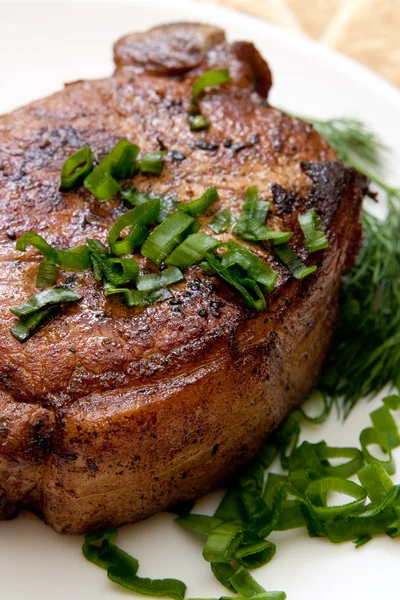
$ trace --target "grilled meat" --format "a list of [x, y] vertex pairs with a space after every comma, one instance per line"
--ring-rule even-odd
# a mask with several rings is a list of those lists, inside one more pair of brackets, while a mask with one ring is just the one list
[[[360, 238], [359, 214], [362, 194], [354, 171], [345, 167], [311, 125], [271, 108], [266, 99], [272, 82], [269, 67], [252, 44], [247, 42], [226, 43], [222, 29], [194, 23], [168, 25], [122, 38], [115, 46], [116, 71], [110, 79], [69, 83], [64, 90], [0, 118], [0, 514], [6, 519], [24, 505], [36, 510], [58, 531], [76, 533], [137, 520], [213, 489], [241, 465], [249, 461], [289, 411], [308, 395], [326, 356], [337, 315], [339, 278], [354, 261]], [[272, 201], [271, 227], [294, 232], [291, 245], [307, 264], [317, 264], [317, 272], [300, 281], [293, 279], [267, 245], [247, 244], [280, 273], [274, 291], [266, 296], [267, 309], [257, 314], [246, 307], [236, 291], [216, 276], [194, 265], [186, 274], [188, 280], [172, 287], [174, 299], [142, 308], [128, 309], [118, 296], [106, 298], [91, 271], [73, 274], [61, 272], [58, 280], [83, 296], [81, 303], [65, 306], [61, 314], [22, 346], [9, 332], [15, 319], [8, 309], [34, 294], [39, 255], [35, 249], [22, 255], [15, 250], [15, 238], [32, 228], [61, 250], [84, 242], [89, 236], [106, 242], [107, 231], [124, 209], [118, 197], [102, 205], [84, 187], [69, 193], [58, 191], [60, 171], [66, 158], [85, 145], [91, 146], [98, 161], [123, 137], [147, 151], [167, 149], [162, 176], [137, 175], [133, 183], [140, 190], [176, 195], [181, 203], [197, 197], [209, 186], [216, 185], [220, 197], [203, 218], [203, 229], [222, 207], [239, 214], [247, 186], [258, 185], [263, 198]], [[193, 81], [205, 70], [229, 67], [232, 82], [209, 90], [200, 101], [202, 110], [213, 122], [208, 132], [192, 132], [188, 126], [187, 115]], [[331, 244], [328, 250], [308, 256], [298, 222], [298, 214], [315, 207]], [[140, 257], [141, 268], [152, 270], [148, 261]]]

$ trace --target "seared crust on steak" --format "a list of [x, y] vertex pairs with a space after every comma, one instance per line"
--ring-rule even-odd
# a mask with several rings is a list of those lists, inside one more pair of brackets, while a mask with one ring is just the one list
[[[60, 92], [0, 118], [0, 380], [0, 514], [6, 519], [24, 505], [36, 509], [55, 530], [73, 533], [134, 521], [214, 488], [239, 466], [250, 460], [287, 413], [309, 393], [327, 353], [335, 321], [340, 275], [353, 263], [360, 239], [359, 213], [362, 196], [355, 171], [345, 167], [311, 125], [268, 106], [266, 99], [271, 83], [270, 69], [251, 43], [226, 43], [223, 31], [205, 24], [172, 24], [122, 38], [115, 46], [116, 73], [107, 80], [73, 82]], [[235, 291], [218, 278], [194, 266], [187, 273], [187, 281], [173, 287], [174, 300], [129, 310], [118, 297], [106, 298], [91, 272], [59, 274], [59, 279], [84, 297], [79, 304], [66, 306], [60, 315], [22, 346], [9, 333], [15, 319], [8, 309], [34, 294], [39, 255], [34, 249], [22, 255], [15, 250], [14, 240], [28, 229], [36, 230], [57, 248], [69, 248], [91, 237], [105, 241], [111, 224], [124, 209], [118, 198], [102, 205], [84, 188], [68, 193], [58, 191], [60, 171], [66, 158], [86, 144], [91, 146], [98, 161], [123, 137], [139, 145], [145, 152], [168, 148], [161, 177], [138, 175], [133, 182], [139, 190], [175, 194], [182, 203], [192, 199], [214, 184], [221, 198], [203, 218], [203, 230], [221, 207], [240, 214], [246, 187], [258, 184], [262, 197], [272, 202], [272, 227], [294, 231], [293, 247], [308, 264], [318, 264], [317, 272], [300, 282], [292, 278], [267, 245], [248, 245], [279, 272], [279, 280], [262, 313], [250, 312]], [[204, 70], [229, 67], [233, 82], [209, 90], [201, 100], [202, 111], [213, 121], [208, 132], [191, 132], [186, 119], [192, 83]], [[328, 250], [308, 256], [296, 217], [312, 207], [317, 208], [330, 243]], [[144, 270], [153, 268], [147, 259], [137, 256]], [[198, 140], [209, 142], [214, 150], [204, 150]]]

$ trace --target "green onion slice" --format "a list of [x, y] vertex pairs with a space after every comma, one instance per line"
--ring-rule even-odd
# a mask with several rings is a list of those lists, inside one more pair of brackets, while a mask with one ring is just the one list
[[60, 287], [58, 288], [54, 288], [42, 291], [36, 294], [23, 303], [17, 306], [11, 307], [10, 310], [13, 314], [24, 320], [31, 315], [41, 309], [55, 305], [59, 305], [66, 302], [74, 302], [79, 300], [82, 298], [78, 294], [67, 288]]
[[163, 164], [162, 162], [163, 156], [163, 152], [149, 152], [144, 155], [140, 163], [140, 167], [141, 171], [145, 173], [149, 173], [157, 175], [161, 174]]
[[122, 198], [134, 206], [146, 203], [156, 198], [158, 198], [160, 202], [160, 213], [157, 221], [160, 223], [164, 221], [169, 215], [177, 209], [178, 206], [175, 195], [166, 195], [140, 192], [133, 187], [121, 193]]
[[231, 584], [230, 579], [235, 572], [235, 571], [231, 565], [227, 563], [211, 563], [211, 568], [212, 572], [218, 581], [225, 587], [230, 591], [235, 592], [235, 590]]
[[230, 578], [229, 581], [232, 586], [237, 593], [247, 598], [251, 598], [260, 594], [265, 594], [265, 589], [260, 586], [252, 576], [241, 566]]
[[170, 267], [156, 274], [140, 275], [137, 279], [136, 285], [138, 290], [148, 291], [153, 291], [161, 289], [179, 282], [183, 281], [185, 278], [183, 274], [178, 268], [174, 267]]
[[[137, 206], [133, 209], [125, 213], [118, 218], [110, 230], [108, 236], [108, 242], [112, 253], [118, 256], [126, 254], [131, 254], [135, 246], [140, 246], [145, 240], [147, 236], [147, 228], [158, 219], [160, 210], [160, 201], [157, 197]], [[131, 227], [129, 234], [122, 240], [118, 239], [121, 232], [127, 227]]]
[[205, 190], [202, 196], [192, 201], [187, 202], [179, 205], [179, 209], [192, 217], [196, 217], [204, 214], [211, 205], [218, 200], [219, 196], [217, 190], [213, 185]]
[[169, 597], [175, 600], [183, 600], [186, 592], [186, 586], [182, 581], [174, 579], [168, 579], [154, 580], [147, 578], [138, 577], [128, 564], [120, 563], [111, 565], [108, 569], [108, 576], [111, 581], [118, 584], [139, 594], [155, 597]]
[[186, 514], [188, 515], [181, 516], [175, 519], [176, 523], [186, 530], [196, 534], [205, 536], [209, 536], [214, 529], [219, 526], [223, 524], [223, 520], [218, 518], [204, 515], [192, 514]]
[[154, 303], [163, 301], [172, 297], [172, 293], [166, 288], [156, 290], [152, 291], [138, 290], [133, 290], [125, 291], [125, 300], [128, 307], [143, 306], [147, 306]]
[[56, 264], [53, 260], [45, 259], [40, 263], [36, 280], [36, 288], [46, 288], [54, 286], [56, 282], [57, 277]]
[[256, 282], [252, 279], [239, 277], [234, 271], [223, 266], [216, 256], [207, 252], [205, 257], [206, 261], [211, 269], [218, 275], [237, 290], [239, 291], [247, 307], [260, 311], [266, 307], [266, 303], [264, 295]]
[[316, 265], [310, 266], [312, 267], [307, 267], [295, 253], [286, 243], [281, 245], [275, 248], [277, 254], [279, 258], [286, 266], [295, 279], [300, 280], [311, 274], [315, 272], [317, 268]]
[[207, 562], [224, 563], [230, 563], [234, 556], [236, 551], [241, 543], [244, 535], [242, 526], [236, 523], [230, 522], [220, 524], [210, 533], [203, 551], [203, 557]]
[[69, 190], [80, 185], [93, 169], [93, 164], [92, 151], [90, 147], [86, 146], [74, 154], [66, 160], [62, 168], [61, 175], [60, 190]]
[[52, 320], [52, 319], [58, 315], [59, 311], [59, 307], [53, 307], [51, 308], [39, 310], [23, 320], [19, 319], [11, 330], [12, 335], [20, 342], [22, 343], [26, 341], [39, 330]]
[[141, 254], [159, 265], [185, 237], [190, 234], [195, 222], [193, 218], [179, 210], [170, 216], [162, 223], [155, 228], [150, 234], [144, 243], [141, 249]]
[[266, 540], [260, 540], [255, 542], [247, 544], [244, 544], [237, 549], [235, 553], [235, 560], [242, 566], [249, 569], [258, 568], [270, 562], [276, 553], [276, 545]]
[[51, 260], [61, 267], [67, 270], [81, 271], [90, 268], [90, 257], [88, 248], [84, 245], [78, 246], [69, 250], [56, 250], [45, 241], [40, 235], [33, 231], [28, 231], [16, 241], [16, 249], [23, 252], [25, 251], [28, 244], [34, 247], [47, 259]]
[[386, 435], [388, 441], [391, 448], [397, 448], [400, 444], [400, 437], [398, 428], [396, 423], [390, 412], [388, 407], [385, 405], [370, 413], [370, 417], [375, 428], [379, 429], [383, 433]]
[[254, 253], [238, 244], [229, 241], [227, 253], [222, 256], [221, 262], [222, 266], [228, 268], [235, 265], [239, 266], [246, 272], [246, 276], [264, 286], [267, 291], [272, 291], [278, 277], [277, 273], [264, 261]]
[[[336, 477], [349, 478], [363, 468], [363, 464], [364, 464], [362, 452], [356, 448], [347, 447], [343, 448], [337, 447], [330, 447], [325, 444], [318, 444], [316, 450], [319, 458], [324, 461], [324, 468], [327, 475]], [[345, 458], [349, 460], [341, 464], [331, 465], [328, 460], [333, 458]]]
[[231, 212], [225, 209], [224, 209], [218, 213], [216, 217], [212, 222], [207, 225], [214, 233], [218, 234], [222, 233], [226, 231], [232, 226], [235, 221], [233, 216]]
[[202, 91], [207, 88], [210, 87], [226, 83], [230, 81], [230, 75], [228, 69], [219, 69], [205, 72], [197, 78], [192, 87], [192, 97], [193, 99], [197, 98]]
[[203, 115], [201, 114], [197, 114], [193, 115], [189, 115], [188, 118], [190, 127], [192, 131], [197, 131], [206, 130], [210, 128], [211, 123], [209, 119]]
[[113, 197], [120, 189], [117, 179], [125, 179], [131, 177], [137, 172], [138, 168], [136, 161], [140, 148], [132, 144], [126, 140], [120, 140], [116, 145], [99, 164], [91, 174], [87, 176], [83, 185], [101, 201], [106, 201]]
[[[359, 485], [351, 481], [336, 477], [325, 477], [310, 483], [305, 491], [305, 495], [315, 515], [320, 519], [329, 519], [350, 514], [355, 509], [364, 505], [366, 497], [366, 491]], [[327, 494], [332, 491], [347, 495], [355, 499], [347, 504], [335, 506], [327, 506], [326, 503]]]
[[173, 265], [182, 268], [188, 268], [204, 259], [205, 255], [220, 245], [220, 242], [214, 238], [201, 232], [200, 232], [189, 235], [179, 246], [177, 246], [164, 262], [168, 265]]
[[314, 208], [306, 213], [298, 216], [298, 220], [304, 235], [307, 249], [311, 252], [315, 252], [329, 247], [329, 242], [326, 234], [322, 231], [320, 218]]
[[367, 494], [371, 501], [381, 501], [393, 487], [393, 482], [382, 465], [376, 463], [369, 464], [362, 468], [357, 474], [357, 476], [361, 484], [366, 490]]
[[[362, 448], [362, 452], [365, 462], [369, 464], [377, 463], [384, 467], [389, 475], [394, 474], [395, 468], [390, 445], [386, 436], [383, 432], [376, 428], [369, 427], [363, 430], [360, 435], [360, 443]], [[388, 460], [380, 460], [369, 452], [368, 447], [371, 445], [378, 445], [384, 453], [388, 456]]]
[[90, 251], [96, 280], [101, 280], [103, 277], [117, 286], [136, 280], [139, 273], [139, 266], [133, 258], [115, 258], [110, 255], [104, 245], [99, 241], [87, 238], [87, 243]]

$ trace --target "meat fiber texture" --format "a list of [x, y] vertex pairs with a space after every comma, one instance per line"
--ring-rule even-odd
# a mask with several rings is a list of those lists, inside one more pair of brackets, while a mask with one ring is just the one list
[[[327, 354], [337, 314], [339, 279], [353, 263], [360, 239], [359, 213], [362, 196], [356, 172], [343, 165], [325, 140], [307, 122], [289, 117], [267, 103], [272, 74], [258, 51], [250, 42], [227, 43], [222, 29], [206, 25], [181, 22], [126, 36], [115, 44], [116, 73], [108, 79], [68, 83], [62, 91], [0, 118], [0, 514], [4, 519], [15, 515], [20, 507], [30, 507], [59, 532], [76, 533], [136, 521], [184, 500], [195, 498], [217, 487], [240, 466], [250, 461], [290, 410], [308, 396]], [[295, 233], [290, 243], [302, 259], [317, 266], [317, 272], [300, 281], [293, 279], [266, 244], [246, 244], [280, 274], [273, 292], [266, 295], [267, 309], [258, 313], [247, 309], [236, 291], [216, 276], [195, 265], [186, 272], [186, 281], [172, 287], [173, 299], [142, 308], [128, 308], [119, 297], [105, 297], [92, 272], [59, 272], [58, 284], [66, 284], [84, 298], [78, 303], [65, 306], [59, 316], [22, 345], [9, 332], [16, 318], [8, 310], [37, 292], [35, 280], [41, 256], [34, 248], [23, 254], [15, 250], [15, 239], [32, 228], [58, 249], [73, 247], [91, 237], [104, 241], [113, 222], [125, 210], [119, 198], [101, 204], [83, 187], [69, 193], [59, 191], [60, 171], [65, 160], [84, 145], [91, 145], [97, 162], [123, 137], [140, 146], [143, 152], [167, 149], [162, 176], [136, 175], [134, 185], [140, 190], [176, 195], [180, 203], [199, 197], [208, 186], [216, 186], [220, 197], [203, 218], [202, 230], [223, 207], [239, 215], [248, 185], [258, 185], [262, 198], [271, 201], [270, 227]], [[192, 84], [203, 71], [229, 67], [232, 82], [208, 90], [201, 99], [201, 109], [213, 122], [208, 132], [191, 132], [187, 117]], [[329, 249], [308, 256], [297, 215], [315, 207], [329, 239]], [[148, 260], [137, 255], [144, 273], [155, 269]], [[220, 234], [219, 239], [226, 242], [232, 235]], [[204, 140], [213, 148], [204, 150]]]

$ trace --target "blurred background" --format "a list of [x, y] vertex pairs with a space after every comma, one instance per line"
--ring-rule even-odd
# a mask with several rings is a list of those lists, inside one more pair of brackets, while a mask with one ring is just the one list
[[266, 19], [295, 31], [301, 32], [334, 48], [354, 58], [396, 85], [400, 88], [400, 0], [210, 0], [213, 2], [226, 5]]

